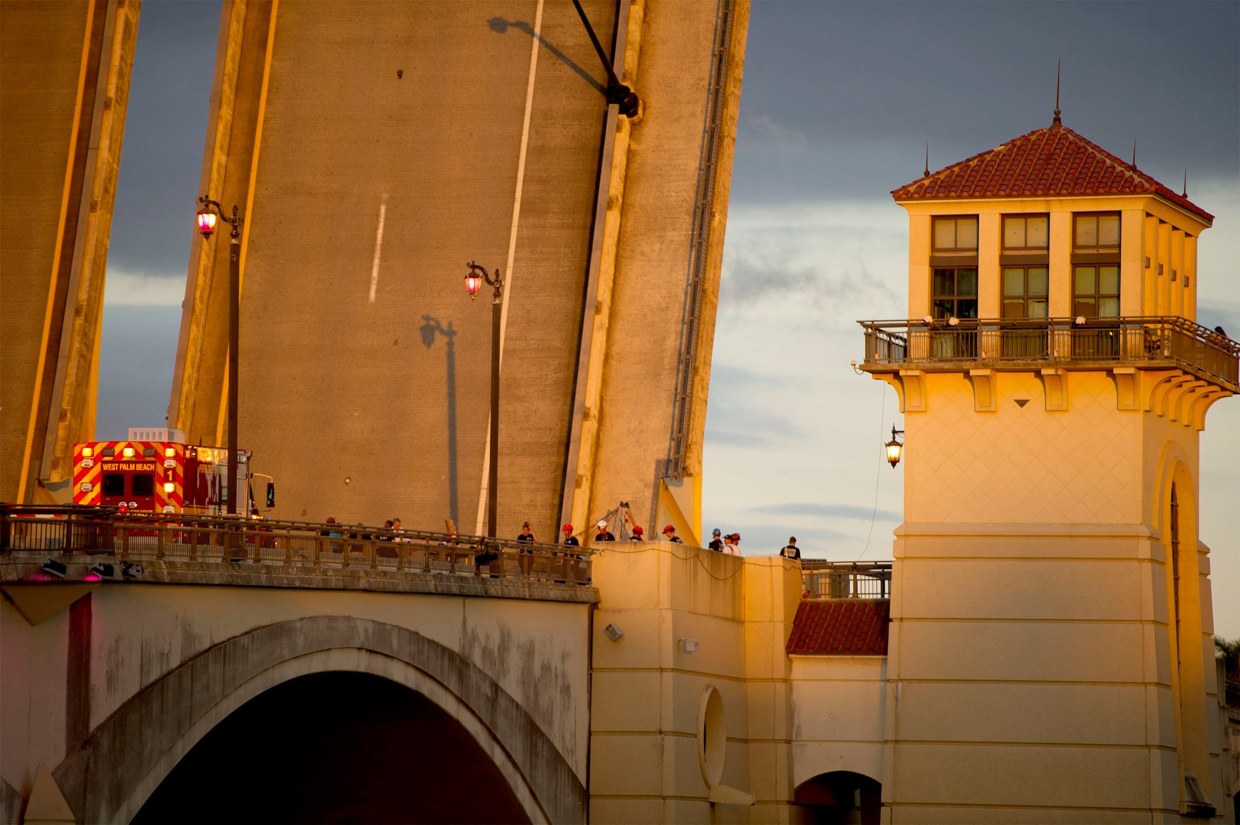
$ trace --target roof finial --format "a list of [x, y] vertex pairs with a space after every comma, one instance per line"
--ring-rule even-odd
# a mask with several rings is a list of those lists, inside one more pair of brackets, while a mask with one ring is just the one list
[[923, 177], [928, 177], [930, 173], [929, 174], [928, 161], [928, 143], [927, 141], [925, 151], [925, 162], [923, 174]]
[[1131, 166], [1135, 169], [1137, 166], [1137, 142], [1135, 136], [1133, 142], [1132, 157]]
[[1187, 167], [1185, 167], [1184, 174], [1184, 179], [1182, 191], [1181, 196], [1187, 198]]
[[1061, 58], [1057, 63], [1056, 94], [1055, 108], [1053, 115], [1053, 125], [1061, 125], [1060, 94], [1060, 90]]

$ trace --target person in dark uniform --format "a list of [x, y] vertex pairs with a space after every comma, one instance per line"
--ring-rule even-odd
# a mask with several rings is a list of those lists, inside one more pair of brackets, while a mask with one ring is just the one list
[[793, 560], [801, 560], [801, 554], [799, 549], [796, 544], [796, 536], [790, 536], [788, 543], [780, 552], [781, 557]]
[[594, 542], [611, 541], [616, 541], [615, 536], [610, 532], [606, 521], [599, 521], [597, 525], [597, 532], [594, 538]]
[[639, 525], [634, 525], [631, 536], [629, 537], [629, 541], [644, 541], [643, 534], [643, 528]]
[[708, 545], [709, 549], [716, 552], [722, 552], [723, 548], [723, 544], [721, 536], [721, 532], [719, 528], [715, 528], [712, 532], [712, 539]]
[[663, 540], [679, 543], [683, 543], [682, 539], [676, 535], [676, 531], [674, 525], [668, 523], [663, 530]]
[[[519, 562], [522, 575], [523, 578], [529, 578], [532, 568], [534, 551], [532, 547], [523, 547], [519, 552]], [[536, 539], [531, 529], [529, 522], [524, 522], [520, 533], [517, 537], [517, 541], [523, 543], [535, 543]]]
[[564, 538], [561, 544], [569, 546], [579, 546], [580, 542], [573, 534], [574, 529], [572, 523], [565, 523], [562, 527], [562, 531], [564, 534]]

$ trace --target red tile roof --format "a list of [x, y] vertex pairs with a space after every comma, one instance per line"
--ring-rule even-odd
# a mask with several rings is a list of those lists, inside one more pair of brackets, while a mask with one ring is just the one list
[[892, 191], [895, 201], [1017, 197], [1151, 194], [1160, 197], [1212, 223], [1213, 216], [1127, 162], [1111, 154], [1055, 120], [1050, 127], [1032, 131], [997, 147], [942, 169]]
[[798, 607], [786, 651], [790, 655], [864, 655], [883, 656], [887, 655], [890, 603], [886, 600], [822, 600], [806, 599]]

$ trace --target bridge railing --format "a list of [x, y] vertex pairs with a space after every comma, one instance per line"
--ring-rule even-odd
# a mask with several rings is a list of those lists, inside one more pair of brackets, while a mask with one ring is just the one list
[[163, 561], [232, 564], [246, 563], [305, 572], [318, 568], [360, 568], [414, 575], [468, 575], [572, 585], [589, 585], [592, 575], [589, 549], [440, 533], [364, 526], [163, 514], [121, 514], [106, 508], [0, 505], [0, 554], [80, 554], [113, 557], [122, 562]]
[[822, 560], [802, 560], [802, 572], [805, 597], [821, 599], [891, 599], [892, 562], [833, 562]]

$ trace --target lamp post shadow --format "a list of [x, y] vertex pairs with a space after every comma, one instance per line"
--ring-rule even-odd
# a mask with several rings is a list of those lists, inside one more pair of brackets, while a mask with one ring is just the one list
[[552, 55], [602, 94], [606, 95], [608, 89], [595, 79], [583, 68], [553, 44], [535, 32], [532, 25], [525, 21], [510, 21], [498, 16], [489, 19], [487, 22], [490, 29], [497, 34], [505, 34], [510, 28], [524, 33], [536, 41]]
[[455, 357], [454, 339], [457, 333], [450, 320], [445, 328], [435, 316], [423, 315], [423, 322], [420, 332], [423, 344], [429, 349], [433, 345], [437, 334], [446, 338], [446, 354], [447, 450], [449, 485], [449, 514], [453, 524], [459, 523], [458, 502], [457, 422], [456, 410]]

